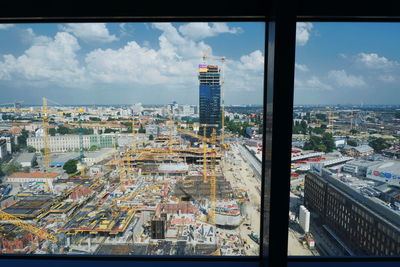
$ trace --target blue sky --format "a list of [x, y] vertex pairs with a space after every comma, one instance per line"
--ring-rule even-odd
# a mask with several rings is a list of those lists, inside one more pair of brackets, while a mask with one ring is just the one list
[[400, 23], [299, 23], [297, 27], [295, 98], [295, 104], [399, 104], [400, 94], [399, 88], [400, 80], [400, 60], [399, 56], [400, 38]]
[[[225, 67], [225, 104], [262, 104], [265, 25], [261, 23], [131, 23], [50, 24], [0, 24], [0, 103], [23, 100], [25, 104], [40, 104], [41, 97], [45, 96], [61, 104], [129, 104], [140, 102], [147, 104], [165, 104], [175, 100], [179, 103], [198, 104], [198, 91], [197, 66], [201, 61], [201, 56], [205, 50], [212, 55], [229, 57]], [[211, 58], [208, 63], [212, 64], [219, 63]]]

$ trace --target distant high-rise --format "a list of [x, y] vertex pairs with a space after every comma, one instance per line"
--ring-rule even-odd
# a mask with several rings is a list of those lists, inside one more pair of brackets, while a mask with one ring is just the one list
[[[206, 136], [210, 138], [212, 131], [213, 127], [218, 131], [221, 126], [221, 92], [220, 73], [220, 69], [216, 66], [212, 65], [200, 64], [199, 67], [199, 79], [200, 83], [199, 90], [199, 114], [200, 124], [206, 124]], [[199, 134], [203, 136], [203, 127], [200, 127]]]

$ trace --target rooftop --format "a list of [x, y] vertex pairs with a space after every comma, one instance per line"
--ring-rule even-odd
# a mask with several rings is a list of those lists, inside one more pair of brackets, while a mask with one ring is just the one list
[[22, 172], [16, 172], [7, 177], [12, 178], [55, 178], [59, 176], [60, 174], [61, 173], [47, 172], [49, 173], [39, 172], [28, 173]]

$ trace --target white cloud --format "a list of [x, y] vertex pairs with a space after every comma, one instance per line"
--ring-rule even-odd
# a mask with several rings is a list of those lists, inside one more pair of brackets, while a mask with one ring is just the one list
[[240, 63], [242, 63], [238, 65], [238, 68], [243, 70], [262, 71], [263, 71], [264, 67], [264, 57], [261, 51], [259, 50], [255, 50], [257, 51], [254, 51], [248, 55], [245, 55], [240, 58]]
[[295, 69], [296, 69], [303, 72], [307, 72], [309, 71], [308, 67], [304, 64], [301, 64], [295, 63]]
[[308, 41], [310, 37], [312, 28], [313, 28], [313, 24], [308, 22], [298, 22], [296, 26], [296, 41], [297, 45], [304, 46]]
[[398, 66], [400, 64], [399, 63], [395, 61], [391, 61], [385, 57], [379, 55], [375, 53], [359, 53], [356, 57], [356, 61], [364, 66], [368, 68], [375, 69], [385, 69], [390, 68], [394, 66]]
[[396, 81], [394, 80], [396, 80], [394, 76], [385, 74], [386, 75], [380, 75], [379, 74], [378, 79], [386, 83], [392, 83]]
[[237, 34], [238, 34], [244, 31], [239, 27], [234, 27], [230, 28], [226, 23], [205, 23], [199, 22], [201, 23], [190, 23], [182, 25], [179, 28], [179, 32], [185, 36], [195, 40], [198, 40], [224, 33]]
[[358, 87], [365, 86], [366, 84], [363, 77], [362, 76], [358, 76], [347, 74], [345, 70], [333, 70], [328, 73], [328, 77], [334, 81], [338, 86], [343, 87]]
[[98, 49], [91, 52], [86, 56], [85, 61], [87, 65], [87, 70], [93, 79], [97, 81], [109, 83], [125, 83], [154, 84], [163, 84], [167, 86], [174, 84], [178, 86], [184, 79], [186, 73], [195, 70], [193, 65], [184, 61], [178, 61], [177, 58], [170, 58], [168, 54], [163, 55], [163, 52], [139, 46], [136, 42], [132, 41], [122, 48], [117, 50], [107, 49], [106, 50]]
[[23, 29], [21, 33], [22, 40], [27, 43], [32, 44], [38, 45], [42, 44], [46, 44], [50, 42], [51, 42], [52, 39], [50, 37], [41, 35], [36, 35], [31, 27], [26, 29]]
[[305, 80], [295, 79], [295, 90], [300, 90], [319, 91], [323, 91], [332, 90], [332, 87], [329, 85], [323, 82], [316, 76], [311, 76], [310, 78]]
[[106, 27], [105, 23], [69, 23], [59, 27], [65, 31], [74, 34], [78, 38], [88, 43], [106, 43], [114, 41], [118, 39], [115, 35], [111, 35]]
[[[152, 27], [159, 30], [159, 49], [150, 48], [147, 44], [142, 45], [135, 41], [131, 41], [117, 49], [95, 49], [82, 56], [82, 60], [78, 60], [78, 53], [80, 46], [77, 39], [73, 34], [66, 32], [58, 32], [54, 38], [38, 36], [30, 29], [26, 30], [32, 43], [31, 47], [18, 57], [7, 55], [0, 62], [0, 80], [11, 79], [22, 81], [30, 85], [38, 84], [52, 88], [60, 87], [65, 88], [94, 88], [111, 84], [116, 87], [132, 88], [149, 85], [181, 92], [194, 89], [198, 87], [197, 72], [203, 51], [209, 50], [212, 56], [211, 47], [202, 41], [197, 41], [184, 36], [170, 23], [155, 23]], [[239, 60], [230, 60], [226, 62], [225, 67], [226, 80], [225, 87], [227, 91], [250, 91], [261, 90], [263, 79], [264, 56], [261, 50], [256, 50], [248, 54], [241, 56]], [[221, 63], [210, 58], [208, 63]]]
[[0, 24], [0, 30], [5, 30], [10, 28], [16, 25], [14, 24]]
[[31, 85], [35, 85], [35, 83], [40, 83], [55, 84], [64, 86], [73, 87], [84, 81], [84, 70], [79, 65], [76, 54], [80, 47], [75, 37], [65, 32], [60, 32], [52, 39], [44, 40], [42, 38], [40, 42], [36, 42], [19, 57], [15, 57], [12, 55], [3, 55], [3, 61], [0, 61], [0, 79], [8, 79], [25, 80]]

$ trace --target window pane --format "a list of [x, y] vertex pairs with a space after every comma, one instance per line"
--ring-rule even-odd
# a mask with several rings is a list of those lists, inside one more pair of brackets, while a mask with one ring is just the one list
[[265, 23], [124, 23], [0, 24], [0, 168], [0, 253], [45, 254], [189, 255], [238, 256], [259, 254], [260, 227], [264, 52]]
[[400, 66], [398, 54], [400, 23], [297, 23], [295, 94], [293, 121], [291, 193], [288, 255], [342, 256], [387, 255], [399, 255], [400, 217], [400, 165], [397, 159], [399, 155], [399, 130], [400, 106], [398, 93]]

